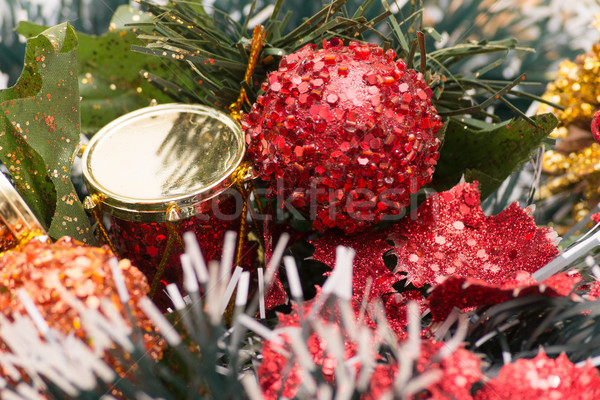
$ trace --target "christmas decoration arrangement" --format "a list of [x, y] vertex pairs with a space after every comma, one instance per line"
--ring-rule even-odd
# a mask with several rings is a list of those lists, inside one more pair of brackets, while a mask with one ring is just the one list
[[[179, 399], [183, 398], [272, 399], [518, 399], [531, 398], [589, 399], [600, 395], [600, 374], [598, 233], [595, 228], [594, 153], [597, 138], [596, 47], [573, 62], [565, 61], [544, 97], [534, 94], [524, 73], [500, 78], [494, 74], [508, 56], [532, 51], [511, 38], [463, 40], [429, 26], [430, 4], [349, 3], [337, 0], [298, 20], [284, 1], [253, 2], [237, 14], [196, 1], [170, 1], [164, 5], [142, 0], [138, 9], [119, 7], [107, 34], [95, 37], [78, 32], [68, 23], [47, 27], [23, 22], [17, 30], [28, 38], [23, 72], [14, 86], [0, 92], [0, 159], [8, 180], [0, 182], [0, 399]], [[531, 184], [530, 204], [508, 203], [517, 172], [541, 150], [555, 146], [544, 155], [544, 175], [540, 188]], [[574, 196], [582, 196], [588, 215], [573, 226], [555, 218], [550, 226], [537, 225], [534, 216], [570, 207]], [[525, 115], [518, 102], [540, 103], [538, 115]], [[501, 212], [487, 215], [481, 205], [492, 200]]]

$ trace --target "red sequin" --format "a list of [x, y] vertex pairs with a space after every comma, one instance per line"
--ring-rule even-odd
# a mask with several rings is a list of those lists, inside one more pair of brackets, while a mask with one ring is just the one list
[[[283, 344], [269, 341], [265, 341], [262, 351], [263, 360], [257, 371], [259, 382], [263, 390], [263, 399], [294, 398], [302, 382], [302, 375], [301, 368], [294, 359], [290, 366], [290, 359], [284, 354], [294, 352], [288, 335], [282, 333]], [[327, 339], [320, 336], [316, 333], [312, 333], [305, 342], [314, 363], [322, 373], [322, 377], [331, 384], [335, 381], [335, 369], [337, 362], [334, 356], [327, 351]], [[292, 313], [288, 315], [279, 314], [278, 328], [291, 327], [299, 327], [300, 323], [298, 306], [294, 305]], [[322, 309], [316, 316], [324, 323], [332, 323], [336, 329], [340, 329], [340, 316], [328, 309]], [[357, 345], [348, 338], [347, 334], [342, 332], [345, 352], [344, 360], [348, 360], [357, 354]], [[321, 294], [319, 289], [317, 296], [314, 300], [303, 303], [301, 307], [304, 319], [308, 316], [316, 300]]]
[[562, 354], [555, 359], [549, 359], [542, 350], [536, 357], [530, 360], [520, 359], [510, 364], [505, 365], [500, 371], [498, 377], [493, 379], [480, 391], [475, 395], [475, 400], [519, 400], [542, 399], [562, 399], [579, 400], [600, 398], [600, 377], [597, 370], [590, 364], [582, 367], [577, 367], [569, 361], [566, 355]]
[[[463, 348], [460, 348], [440, 362], [432, 362], [436, 354], [444, 347], [444, 343], [431, 340], [426, 340], [421, 343], [421, 355], [418, 360], [416, 368], [419, 373], [435, 369], [441, 370], [441, 379], [428, 386], [426, 391], [410, 397], [412, 399], [445, 400], [473, 400], [470, 393], [472, 385], [482, 379], [481, 366], [480, 360], [474, 355]], [[385, 394], [391, 394], [395, 378], [398, 372], [398, 364], [377, 366], [372, 376], [369, 391], [361, 398], [365, 400], [375, 400], [380, 398]]]
[[387, 232], [375, 233], [369, 233], [368, 237], [349, 237], [336, 235], [334, 231], [325, 234], [321, 237], [312, 241], [315, 248], [313, 258], [326, 264], [333, 269], [335, 265], [335, 248], [340, 245], [350, 247], [356, 251], [353, 266], [352, 284], [353, 288], [352, 305], [358, 316], [365, 300], [367, 281], [371, 278], [371, 285], [367, 297], [364, 323], [372, 328], [376, 327], [375, 318], [376, 320], [375, 300], [381, 299], [385, 310], [388, 324], [400, 338], [404, 338], [406, 334], [406, 304], [409, 300], [418, 301], [422, 313], [425, 309], [425, 300], [419, 291], [408, 291], [399, 293], [391, 286], [400, 279], [386, 267], [383, 258], [383, 254], [394, 247], [386, 242]]
[[[153, 280], [165, 252], [169, 236], [169, 231], [165, 223], [144, 223], [128, 221], [112, 217], [110, 232], [117, 250], [120, 256], [128, 259], [147, 276], [149, 283]], [[207, 201], [201, 213], [196, 216], [181, 221], [178, 231], [180, 235], [189, 231], [195, 232], [205, 260], [220, 260], [224, 236], [227, 230], [239, 231], [240, 220], [235, 197], [227, 195], [223, 195], [216, 201], [218, 213], [212, 210], [212, 201]], [[163, 289], [169, 283], [177, 283], [181, 290], [183, 282], [183, 273], [181, 268], [180, 257], [184, 249], [181, 242], [175, 242], [168, 259], [164, 273], [161, 278], [161, 284], [153, 299], [157, 305], [164, 309], [173, 305]], [[252, 242], [247, 242], [244, 251], [244, 267], [252, 266], [256, 248]]]
[[594, 281], [590, 289], [588, 294], [587, 299], [591, 301], [596, 300], [600, 297], [600, 281]]
[[[149, 285], [143, 274], [126, 259], [120, 261], [118, 266], [131, 299], [129, 311], [120, 301], [117, 292], [117, 286], [111, 270], [110, 259], [114, 256], [107, 246], [100, 248], [87, 246], [69, 237], [64, 236], [52, 244], [33, 239], [20, 248], [0, 253], [0, 315], [13, 320], [19, 315], [26, 315], [27, 308], [17, 295], [18, 290], [24, 290], [31, 298], [48, 326], [66, 335], [81, 339], [96, 351], [101, 350], [100, 354], [104, 353], [104, 360], [124, 376], [131, 363], [110, 351], [104, 352], [102, 343], [97, 347], [93, 331], [86, 331], [86, 324], [81, 321], [83, 314], [79, 312], [68, 297], [78, 300], [88, 308], [100, 311], [101, 299], [109, 300], [117, 314], [126, 321], [135, 322], [140, 330], [147, 353], [152, 359], [160, 361], [165, 343], [158, 336], [155, 326], [138, 305], [139, 300], [149, 292]], [[0, 354], [6, 361], [10, 359], [10, 348], [4, 341], [6, 334], [0, 341]], [[0, 377], [11, 379], [11, 368], [5, 369], [11, 362], [0, 365]], [[132, 320], [126, 318], [131, 311]]]
[[397, 273], [406, 273], [408, 281], [419, 287], [426, 284], [435, 285], [444, 281], [445, 277], [450, 275], [480, 279], [488, 283], [501, 284], [508, 274], [521, 270], [532, 273], [544, 265], [558, 255], [554, 241], [555, 233], [547, 228], [538, 228], [531, 217], [515, 202], [497, 216], [486, 216], [481, 209], [477, 184], [466, 183], [458, 185], [452, 189], [429, 197], [418, 209], [415, 218], [407, 217], [402, 220], [395, 229], [396, 254], [398, 258]]
[[338, 40], [333, 39], [320, 50], [311, 44], [282, 59], [279, 70], [270, 74], [263, 86], [266, 93], [258, 99], [242, 122], [248, 146], [248, 155], [264, 179], [268, 180], [273, 195], [278, 195], [313, 221], [314, 227], [321, 231], [338, 226], [347, 233], [358, 232], [390, 215], [398, 215], [409, 202], [409, 196], [431, 180], [440, 142], [436, 135], [442, 126], [440, 118], [431, 103], [431, 92], [421, 74], [407, 69], [404, 60], [393, 61], [395, 53], [389, 51], [384, 54], [378, 46], [351, 41], [347, 48]]
[[465, 400], [471, 400], [471, 386], [482, 379], [481, 366], [480, 360], [473, 354], [461, 346], [441, 361], [434, 360], [439, 353], [447, 344], [443, 342], [438, 342], [434, 340], [426, 340], [421, 343], [422, 348], [420, 357], [417, 366], [417, 371], [422, 373], [429, 369], [437, 368], [441, 369], [442, 375], [441, 379], [431, 385], [427, 389], [428, 393], [425, 395], [415, 396], [420, 399], [431, 399], [440, 400], [444, 399]]

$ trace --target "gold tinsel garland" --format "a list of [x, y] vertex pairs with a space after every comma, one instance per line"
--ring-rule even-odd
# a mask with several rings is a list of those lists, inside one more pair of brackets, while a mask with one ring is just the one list
[[575, 223], [589, 213], [590, 208], [594, 207], [600, 199], [600, 145], [594, 141], [590, 126], [594, 114], [600, 107], [600, 43], [596, 43], [589, 52], [577, 57], [575, 61], [567, 60], [561, 62], [555, 81], [549, 83], [543, 96], [544, 99], [562, 106], [564, 110], [554, 109], [543, 103], [538, 109], [538, 113], [553, 112], [560, 121], [559, 127], [550, 135], [558, 141], [553, 149], [545, 152], [542, 166], [544, 171], [549, 177], [547, 183], [541, 187], [538, 197], [541, 201], [559, 193], [568, 192], [580, 195], [583, 199], [573, 208], [573, 218]]

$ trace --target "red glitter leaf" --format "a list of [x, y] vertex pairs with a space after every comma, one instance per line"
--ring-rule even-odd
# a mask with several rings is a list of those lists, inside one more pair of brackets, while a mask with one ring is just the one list
[[391, 286], [400, 279], [395, 274], [391, 273], [385, 265], [383, 258], [383, 254], [394, 247], [386, 242], [388, 233], [382, 232], [380, 233], [371, 233], [365, 237], [355, 237], [339, 236], [332, 233], [328, 233], [312, 242], [315, 247], [313, 258], [326, 264], [334, 269], [335, 264], [335, 248], [340, 245], [353, 248], [356, 252], [353, 264], [353, 276], [352, 280], [353, 290], [352, 305], [356, 313], [359, 313], [364, 300], [367, 282], [370, 277], [372, 281], [368, 296], [365, 323], [373, 329], [376, 325], [371, 317], [374, 310], [374, 300], [382, 298], [389, 326], [395, 331], [399, 338], [405, 337], [407, 321], [406, 316], [406, 301], [413, 300], [419, 302], [423, 312], [425, 308], [425, 303], [422, 294], [418, 291], [409, 291], [402, 293], [397, 293]]
[[558, 255], [554, 239], [556, 235], [550, 228], [537, 228], [532, 217], [515, 202], [497, 216], [486, 216], [481, 209], [477, 184], [466, 183], [458, 185], [452, 189], [429, 197], [418, 209], [415, 218], [405, 217], [395, 229], [395, 252], [398, 258], [397, 272], [406, 272], [408, 281], [419, 287], [427, 284], [434, 285], [443, 282], [446, 276], [450, 275], [480, 279], [488, 283], [501, 284], [508, 274], [518, 271], [534, 272]]
[[556, 359], [549, 359], [542, 350], [536, 357], [530, 360], [520, 359], [510, 364], [505, 365], [500, 371], [498, 377], [490, 380], [484, 388], [474, 396], [476, 400], [519, 400], [542, 399], [567, 399], [576, 400], [593, 399], [600, 398], [600, 377], [597, 371], [590, 363], [583, 367], [576, 367], [563, 353]]
[[478, 279], [452, 276], [436, 287], [428, 298], [428, 303], [431, 310], [434, 322], [441, 321], [447, 317], [455, 306], [462, 309], [473, 307], [497, 304], [515, 298], [528, 296], [536, 294], [542, 294], [553, 297], [560, 296], [565, 296], [571, 293], [575, 286], [581, 279], [578, 274], [572, 275], [565, 273], [555, 275], [540, 283], [536, 282], [528, 272], [518, 271], [505, 278], [503, 282], [496, 284], [489, 283]]
[[[408, 324], [407, 313], [407, 303], [412, 300], [418, 303], [419, 307], [419, 313], [423, 313], [427, 308], [427, 304], [425, 299], [421, 292], [416, 290], [411, 290], [400, 293], [396, 293], [392, 295], [383, 297], [382, 299], [388, 325], [396, 334], [399, 339], [404, 339], [407, 335], [406, 329]], [[371, 320], [366, 320], [365, 323], [372, 327], [375, 327], [375, 323]], [[371, 297], [369, 302], [372, 302]]]
[[348, 246], [356, 251], [353, 264], [353, 303], [360, 305], [365, 292], [366, 285], [368, 278], [372, 278], [373, 282], [370, 291], [370, 298], [378, 297], [393, 290], [391, 286], [400, 279], [389, 271], [383, 260], [383, 254], [394, 247], [386, 242], [387, 233], [371, 233], [365, 237], [349, 237], [328, 233], [323, 236], [310, 242], [316, 247], [312, 258], [333, 268], [335, 264], [336, 246]]
[[278, 306], [286, 303], [288, 299], [287, 294], [279, 277], [279, 273], [277, 271], [273, 278], [272, 284], [267, 290], [265, 294], [265, 309], [270, 310]]

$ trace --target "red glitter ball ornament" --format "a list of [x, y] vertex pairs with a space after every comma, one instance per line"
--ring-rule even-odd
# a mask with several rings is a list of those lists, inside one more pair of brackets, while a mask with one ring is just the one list
[[[441, 361], [435, 358], [444, 347], [445, 343], [429, 339], [421, 342], [421, 355], [416, 361], [416, 370], [420, 373], [430, 372], [434, 370], [439, 370], [439, 378], [434, 380], [425, 390], [413, 396], [407, 396], [408, 399], [421, 400], [472, 400], [471, 389], [474, 384], [482, 379], [481, 362], [476, 356], [461, 346]], [[376, 367], [372, 377], [369, 390], [362, 398], [366, 400], [375, 400], [384, 397], [391, 398], [390, 394], [398, 371], [398, 364], [391, 365], [380, 365]]]
[[563, 353], [556, 359], [549, 359], [542, 350], [536, 357], [530, 360], [520, 359], [510, 364], [505, 365], [500, 371], [498, 377], [493, 379], [475, 396], [475, 400], [519, 400], [542, 399], [595, 399], [600, 398], [600, 377], [597, 370], [590, 364], [580, 367], [574, 366]]
[[591, 286], [588, 293], [586, 297], [587, 299], [588, 300], [592, 301], [596, 300], [600, 298], [600, 283], [599, 281], [595, 281]]
[[[292, 342], [294, 339], [287, 334], [280, 335], [281, 341], [265, 341], [262, 350], [262, 362], [258, 368], [257, 372], [259, 383], [263, 391], [263, 399], [272, 400], [283, 398], [294, 398], [303, 382], [303, 373], [296, 359], [290, 357], [293, 352]], [[336, 358], [327, 351], [327, 338], [321, 336], [313, 331], [306, 340], [306, 347], [312, 360], [322, 373], [322, 378], [331, 384], [335, 382], [335, 370], [337, 363]], [[329, 309], [320, 309], [314, 318], [330, 327], [334, 327], [341, 334], [344, 351], [344, 360], [348, 360], [357, 355], [357, 346], [340, 327], [341, 316], [337, 310]], [[318, 298], [322, 295], [320, 289], [317, 289], [317, 296], [312, 300], [305, 302], [301, 305], [294, 305], [290, 314], [278, 314], [278, 328], [282, 329], [291, 328], [300, 328], [300, 315], [304, 320], [310, 315], [312, 308], [316, 303]]]
[[472, 398], [470, 394], [472, 386], [477, 382], [481, 380], [483, 376], [481, 372], [481, 363], [478, 357], [461, 346], [440, 361], [436, 360], [447, 344], [430, 339], [428, 340], [423, 340], [421, 346], [421, 355], [416, 366], [417, 370], [422, 373], [429, 369], [438, 368], [441, 370], [442, 376], [438, 381], [428, 386], [426, 395], [415, 396], [419, 399], [438, 400], [447, 400], [451, 399], [458, 400], [471, 400]]
[[335, 37], [318, 50], [313, 43], [282, 59], [278, 71], [271, 73], [263, 84], [264, 95], [260, 96], [242, 122], [248, 146], [248, 154], [262, 177], [270, 183], [270, 195], [277, 196], [312, 220], [315, 228], [321, 231], [335, 227], [342, 228], [347, 234], [358, 232], [390, 215], [399, 214], [409, 203], [411, 194], [430, 181], [437, 161], [440, 141], [435, 135], [442, 126], [440, 118], [431, 103], [432, 90], [427, 86], [422, 74], [408, 68], [403, 60], [393, 61], [397, 54], [392, 50], [385, 51], [375, 44], [352, 42], [346, 47]]

